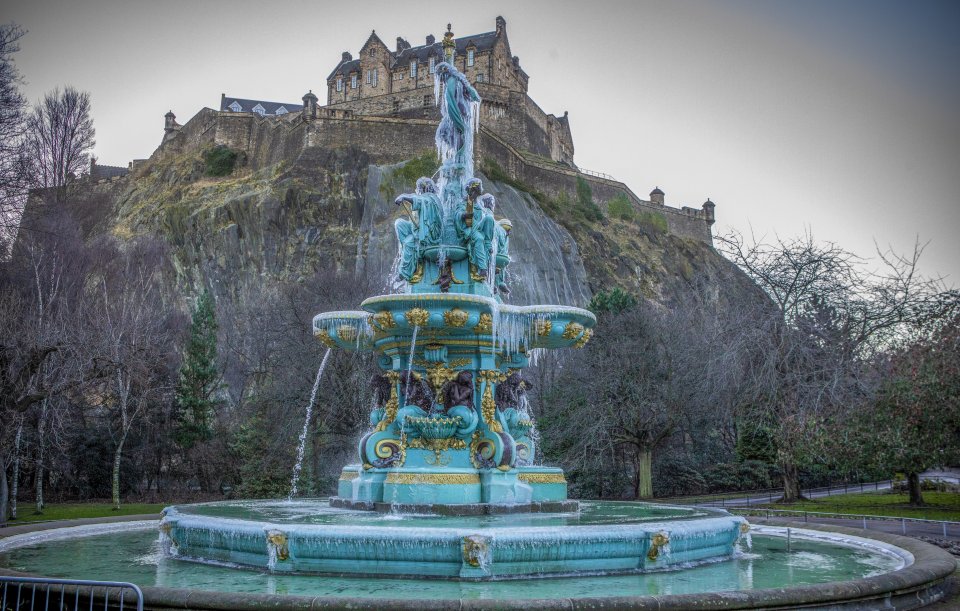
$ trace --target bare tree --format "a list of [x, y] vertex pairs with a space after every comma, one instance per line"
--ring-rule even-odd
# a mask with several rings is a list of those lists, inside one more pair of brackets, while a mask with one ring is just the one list
[[810, 234], [791, 240], [777, 239], [770, 245], [735, 233], [718, 238], [719, 249], [753, 279], [771, 298], [773, 305], [754, 311], [754, 324], [744, 328], [741, 340], [749, 359], [749, 384], [743, 404], [743, 415], [747, 421], [762, 423], [773, 431], [777, 447], [777, 461], [782, 475], [785, 503], [801, 499], [799, 473], [802, 466], [824, 461], [834, 443], [846, 409], [867, 399], [870, 389], [866, 382], [870, 359], [879, 351], [908, 335], [915, 320], [922, 314], [938, 283], [920, 277], [915, 270], [922, 248], [918, 245], [909, 257], [879, 252], [880, 271], [869, 271], [862, 259], [834, 244], [817, 242]]
[[20, 90], [22, 80], [18, 70], [13, 62], [13, 54], [19, 51], [19, 41], [26, 33], [20, 26], [11, 23], [0, 26], [0, 245], [7, 243], [11, 240], [15, 230], [27, 191], [27, 183], [21, 156], [22, 139], [25, 127], [25, 114], [26, 102]]
[[110, 263], [105, 263], [98, 291], [96, 314], [93, 321], [94, 337], [100, 341], [97, 358], [109, 373], [98, 385], [103, 406], [110, 411], [111, 430], [115, 446], [112, 464], [111, 492], [114, 508], [120, 508], [120, 471], [124, 449], [132, 430], [150, 407], [159, 405], [162, 399], [172, 391], [171, 357], [173, 353], [171, 327], [161, 298], [160, 267], [163, 257], [160, 245], [148, 240], [141, 240], [120, 248], [115, 246], [107, 251], [114, 254]]
[[56, 202], [62, 201], [70, 181], [76, 178], [87, 168], [90, 151], [95, 143], [95, 132], [92, 119], [89, 93], [68, 86], [62, 90], [58, 89], [46, 94], [36, 105], [27, 120], [25, 152], [36, 187], [50, 189]]

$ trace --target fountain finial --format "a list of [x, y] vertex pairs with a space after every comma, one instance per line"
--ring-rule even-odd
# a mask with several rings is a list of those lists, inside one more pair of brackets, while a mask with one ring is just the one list
[[452, 31], [452, 25], [448, 22], [447, 28], [442, 44], [444, 51], [445, 61], [446, 61], [452, 64], [454, 57], [456, 44], [454, 40], [454, 34]]

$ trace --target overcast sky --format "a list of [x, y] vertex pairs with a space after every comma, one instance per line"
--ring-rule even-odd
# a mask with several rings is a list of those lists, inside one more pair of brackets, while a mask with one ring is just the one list
[[929, 275], [944, 275], [951, 286], [960, 283], [960, 2], [854, 0], [786, 2], [768, 0], [695, 2], [448, 2], [355, 2], [297, 1], [278, 2], [17, 0], [5, 4], [2, 20], [13, 20], [29, 30], [15, 59], [27, 81], [26, 94], [32, 102], [54, 87], [69, 84], [91, 92], [100, 164], [120, 165], [149, 156], [161, 141], [164, 113], [172, 109], [182, 124], [203, 107], [218, 107], [221, 94], [296, 103], [309, 88], [325, 100], [325, 79], [346, 49], [355, 55], [373, 28], [390, 47], [398, 35], [420, 45], [427, 34], [441, 35], [450, 20], [457, 36], [493, 30], [496, 15], [504, 15], [512, 49], [530, 78], [530, 95], [548, 113], [569, 111], [578, 166], [612, 174], [644, 198], [656, 184], [665, 191], [668, 205], [699, 205], [709, 196], [717, 205], [717, 233], [733, 228], [762, 235], [798, 236], [806, 230], [865, 256], [874, 253], [874, 243], [907, 252], [916, 239], [928, 243], [921, 268]]

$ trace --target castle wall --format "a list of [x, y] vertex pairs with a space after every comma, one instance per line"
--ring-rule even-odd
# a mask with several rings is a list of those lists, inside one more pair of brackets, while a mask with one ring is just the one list
[[[375, 165], [397, 163], [434, 149], [436, 119], [358, 116], [339, 110], [320, 108], [316, 119], [306, 120], [299, 113], [283, 118], [260, 117], [249, 113], [220, 112], [204, 109], [160, 146], [159, 153], [220, 145], [247, 152], [249, 166], [256, 170], [287, 160], [295, 160], [305, 148], [336, 149], [352, 148], [364, 151]], [[516, 113], [505, 112], [498, 126], [483, 125], [477, 143], [478, 168], [483, 158], [491, 159], [517, 181], [531, 186], [552, 198], [575, 193], [578, 176], [590, 184], [595, 202], [601, 206], [621, 193], [628, 197], [636, 210], [664, 216], [671, 234], [712, 244], [712, 234], [701, 210], [693, 208], [674, 208], [640, 199], [624, 183], [610, 179], [583, 174], [570, 167], [540, 159], [522, 152], [502, 137], [500, 130], [521, 120]], [[542, 123], [533, 122], [525, 127], [533, 133], [542, 133]], [[562, 130], [560, 119], [553, 119]]]

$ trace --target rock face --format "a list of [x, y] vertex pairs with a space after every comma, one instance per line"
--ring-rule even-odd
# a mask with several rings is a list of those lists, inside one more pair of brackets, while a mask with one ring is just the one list
[[[497, 217], [507, 217], [514, 223], [510, 246], [513, 262], [509, 268], [511, 292], [507, 302], [520, 305], [541, 304], [586, 305], [592, 294], [585, 269], [576, 244], [569, 232], [546, 215], [531, 196], [510, 186], [491, 181], [481, 174], [486, 190], [495, 196]], [[393, 198], [406, 186], [392, 177], [401, 164], [390, 166], [369, 166], [357, 252], [357, 274], [374, 279], [383, 278], [385, 292], [390, 288], [389, 276], [397, 253], [397, 243], [394, 236], [393, 223], [398, 214]]]
[[[204, 286], [211, 287], [218, 299], [231, 299], [268, 278], [296, 282], [323, 268], [367, 278], [375, 291], [390, 292], [389, 279], [397, 250], [392, 224], [400, 213], [392, 202], [399, 193], [412, 191], [417, 174], [432, 172], [429, 156], [405, 164], [375, 164], [363, 149], [308, 147], [272, 165], [246, 163], [241, 150], [235, 171], [223, 178], [205, 177], [203, 151], [197, 146], [159, 154], [98, 195], [104, 211], [94, 232], [109, 232], [126, 239], [138, 235], [160, 235], [170, 246], [177, 290], [191, 295]], [[496, 215], [512, 219], [509, 303], [586, 305], [594, 292], [617, 286], [670, 306], [692, 300], [711, 302], [722, 308], [763, 297], [750, 281], [703, 241], [673, 235], [665, 225], [649, 215], [623, 221], [608, 214], [590, 222], [571, 213], [564, 204], [577, 196], [547, 198], [542, 192], [557, 193], [564, 185], [525, 185], [504, 179], [494, 180], [482, 174], [485, 189], [497, 198]], [[605, 212], [606, 201], [595, 202]]]

